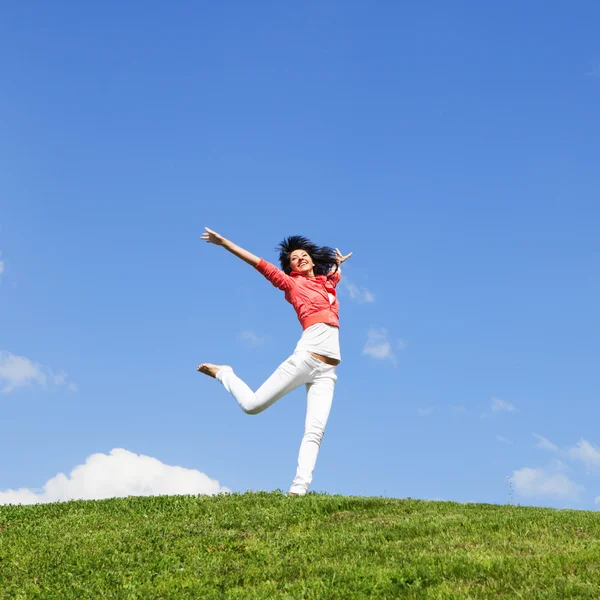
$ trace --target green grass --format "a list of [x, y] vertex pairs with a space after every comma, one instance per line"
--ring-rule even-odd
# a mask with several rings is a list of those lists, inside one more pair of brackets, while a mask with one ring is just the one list
[[521, 507], [319, 495], [291, 498], [278, 493], [249, 493], [214, 497], [137, 497], [99, 501], [82, 501], [45, 505], [0, 507], [0, 599], [169, 598], [308, 598], [331, 599], [374, 598], [497, 598], [600, 599], [600, 517], [598, 513]]

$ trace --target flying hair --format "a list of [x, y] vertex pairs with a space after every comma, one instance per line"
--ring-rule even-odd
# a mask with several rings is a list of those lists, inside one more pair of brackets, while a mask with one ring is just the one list
[[290, 256], [293, 251], [302, 249], [306, 251], [310, 256], [314, 264], [314, 271], [315, 275], [328, 275], [333, 266], [337, 266], [334, 249], [326, 246], [319, 247], [304, 236], [289, 236], [282, 241], [278, 246], [280, 264], [283, 271], [289, 275], [291, 271], [290, 260]]

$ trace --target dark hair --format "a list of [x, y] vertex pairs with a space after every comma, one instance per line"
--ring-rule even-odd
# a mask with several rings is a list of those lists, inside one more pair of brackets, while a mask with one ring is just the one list
[[314, 264], [314, 271], [315, 275], [327, 275], [332, 267], [337, 264], [334, 249], [326, 246], [320, 247], [315, 244], [303, 236], [291, 236], [284, 239], [277, 248], [280, 252], [279, 258], [282, 270], [289, 275], [291, 271], [290, 260], [290, 256], [293, 251], [301, 249], [306, 251], [310, 256]]

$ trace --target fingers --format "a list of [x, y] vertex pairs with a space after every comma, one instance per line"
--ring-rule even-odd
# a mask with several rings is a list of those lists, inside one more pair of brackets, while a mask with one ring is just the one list
[[335, 256], [338, 261], [340, 264], [342, 263], [353, 255], [353, 253], [352, 252], [348, 254], [345, 256], [340, 252], [338, 248], [335, 248]]
[[220, 240], [224, 239], [221, 235], [207, 227], [205, 227], [205, 233], [202, 233], [201, 237], [202, 239], [206, 239], [214, 242]]
[[208, 243], [216, 243], [219, 237], [217, 233], [207, 227], [205, 227], [205, 232], [201, 234], [201, 238], [200, 239], [207, 242]]

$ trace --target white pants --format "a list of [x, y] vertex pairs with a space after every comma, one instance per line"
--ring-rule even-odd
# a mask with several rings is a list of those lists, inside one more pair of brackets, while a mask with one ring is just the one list
[[300, 351], [295, 353], [279, 366], [255, 393], [229, 367], [219, 370], [216, 377], [234, 397], [243, 411], [249, 414], [258, 414], [270, 406], [286, 394], [305, 383], [307, 393], [307, 409], [304, 433], [300, 447], [297, 470], [290, 491], [300, 495], [305, 495], [312, 480], [312, 476], [324, 431], [331, 408], [336, 380], [336, 367], [322, 362], [306, 351]]

